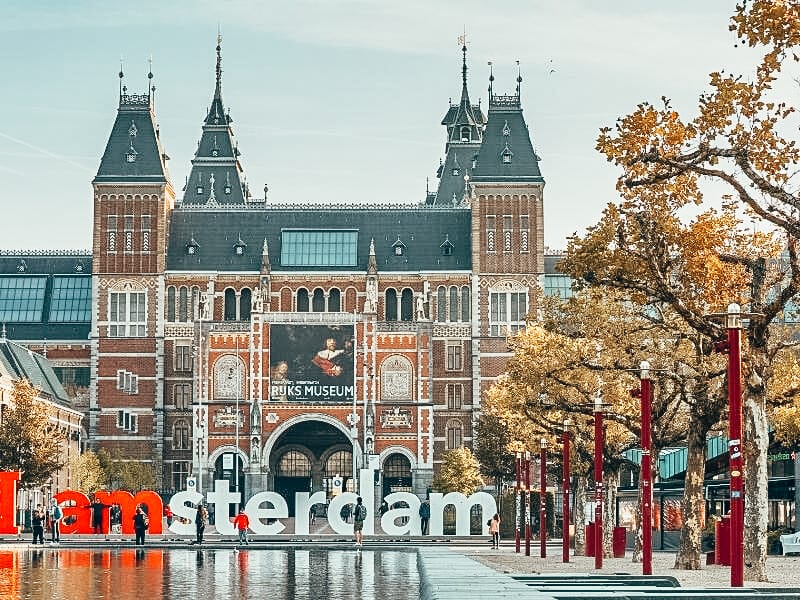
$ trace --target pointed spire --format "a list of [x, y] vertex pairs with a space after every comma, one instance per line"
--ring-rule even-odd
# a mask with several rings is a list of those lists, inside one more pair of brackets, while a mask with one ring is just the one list
[[123, 59], [121, 56], [120, 61], [120, 70], [118, 74], [119, 80], [119, 93], [120, 99], [122, 98], [123, 94], [123, 82], [124, 74], [123, 63]]
[[490, 104], [492, 103], [493, 91], [493, 83], [494, 79], [493, 70], [493, 62], [489, 60], [488, 65], [490, 67], [489, 86], [488, 90], [489, 94], [489, 98]]
[[517, 84], [516, 89], [516, 93], [518, 100], [521, 96], [521, 86], [522, 78], [521, 73], [520, 62], [518, 59], [516, 62], [518, 69], [518, 76], [516, 80]]
[[462, 48], [462, 84], [463, 82], [462, 94], [466, 93], [467, 87], [467, 71], [466, 52], [467, 54], [466, 40]]
[[222, 75], [221, 58], [221, 48], [222, 38], [221, 33], [218, 28], [216, 52], [217, 56], [216, 61], [216, 82], [215, 93], [214, 98], [221, 98], [221, 79]]

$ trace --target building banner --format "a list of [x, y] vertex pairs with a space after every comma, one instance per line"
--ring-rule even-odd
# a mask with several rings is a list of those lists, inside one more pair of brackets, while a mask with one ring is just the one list
[[352, 403], [355, 395], [355, 358], [354, 325], [333, 326], [297, 324], [270, 324], [270, 400], [274, 402], [321, 402]]

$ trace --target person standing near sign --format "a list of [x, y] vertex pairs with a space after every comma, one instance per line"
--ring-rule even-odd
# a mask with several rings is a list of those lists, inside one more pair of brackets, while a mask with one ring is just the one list
[[234, 525], [238, 531], [239, 537], [239, 544], [249, 545], [249, 542], [247, 538], [247, 530], [249, 526], [249, 521], [248, 517], [242, 507], [234, 520]]
[[358, 497], [353, 513], [354, 525], [355, 541], [356, 547], [360, 549], [363, 544], [363, 523], [367, 516], [367, 510], [363, 503], [362, 497]]
[[59, 506], [56, 499], [52, 497], [50, 510], [51, 524], [51, 542], [56, 543], [60, 542], [60, 522], [63, 516], [63, 512]]
[[143, 510], [141, 505], [137, 505], [133, 519], [134, 529], [136, 538], [135, 545], [144, 545], [145, 539], [145, 533], [149, 526], [149, 518]]
[[196, 533], [196, 541], [192, 543], [203, 544], [204, 531], [208, 521], [208, 513], [202, 503], [198, 503], [195, 517]]

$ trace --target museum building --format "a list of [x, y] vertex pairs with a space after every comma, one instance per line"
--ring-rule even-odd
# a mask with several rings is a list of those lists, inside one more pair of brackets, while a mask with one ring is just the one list
[[461, 96], [444, 113], [445, 155], [438, 169], [438, 190], [410, 204], [335, 205], [281, 202], [254, 197], [246, 181], [229, 111], [223, 102], [221, 48], [217, 43], [215, 88], [184, 190], [175, 193], [153, 106], [153, 86], [141, 95], [128, 92], [120, 71], [119, 106], [93, 185], [93, 245], [91, 253], [0, 252], [0, 318], [10, 339], [44, 353], [85, 417], [84, 432], [89, 448], [117, 448], [127, 459], [151, 462], [165, 491], [195, 484], [205, 493], [214, 479], [226, 479], [246, 497], [263, 490], [279, 491], [291, 504], [295, 491], [352, 490], [357, 468], [375, 467], [377, 498], [393, 490], [426, 494], [445, 451], [472, 443], [481, 397], [511, 357], [506, 337], [523, 326], [544, 278], [543, 180], [522, 109], [520, 76], [513, 94], [497, 95], [491, 75], [486, 113], [468, 95], [466, 48], [462, 48]]

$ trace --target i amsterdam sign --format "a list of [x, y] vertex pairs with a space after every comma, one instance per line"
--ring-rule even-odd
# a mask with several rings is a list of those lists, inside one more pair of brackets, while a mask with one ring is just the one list
[[[281, 520], [290, 517], [286, 500], [276, 492], [267, 491], [254, 494], [247, 502], [244, 509], [249, 518], [251, 530], [257, 535], [309, 535], [310, 510], [314, 505], [327, 503], [325, 491], [295, 493], [295, 531], [287, 531]], [[484, 492], [476, 492], [468, 497], [460, 493], [452, 492], [446, 494], [430, 493], [430, 512], [429, 531], [431, 535], [443, 535], [443, 514], [446, 506], [453, 505], [456, 515], [456, 536], [470, 536], [470, 515], [473, 505], [481, 508], [481, 526], [483, 534], [489, 533], [486, 521], [497, 512], [494, 497]], [[215, 480], [213, 491], [208, 492], [207, 497], [196, 491], [181, 491], [172, 496], [170, 506], [176, 518], [168, 528], [178, 535], [194, 535], [196, 531], [194, 523], [195, 505], [203, 500], [214, 506], [216, 515], [228, 515], [230, 505], [239, 505], [239, 494], [230, 490], [228, 480]], [[419, 515], [420, 499], [414, 494], [407, 492], [393, 492], [383, 498], [388, 504], [405, 503], [406, 507], [391, 509], [380, 518], [381, 530], [388, 535], [421, 535], [421, 524]], [[136, 494], [119, 491], [97, 491], [94, 496], [105, 505], [118, 504], [122, 512], [122, 534], [133, 534], [133, 517], [137, 505], [145, 504], [150, 515], [163, 515], [163, 503], [161, 497], [153, 491], [141, 491]], [[54, 494], [64, 514], [61, 527], [61, 534], [90, 534], [94, 532], [91, 521], [90, 499], [80, 491], [66, 490]], [[18, 535], [16, 520], [16, 484], [21, 474], [17, 472], [0, 472], [0, 534]], [[328, 510], [328, 523], [334, 533], [344, 535], [353, 534], [353, 524], [345, 522], [340, 516], [342, 506], [356, 503], [357, 494], [345, 491], [331, 499]], [[376, 505], [372, 470], [360, 470], [360, 494], [369, 512]], [[218, 533], [225, 536], [233, 536], [238, 534], [231, 519], [218, 519], [215, 524]], [[163, 534], [163, 519], [152, 518], [148, 529], [151, 534]], [[364, 520], [363, 530], [365, 534], [375, 534], [375, 514]], [[108, 531], [108, 511], [104, 511], [104, 530]]]

